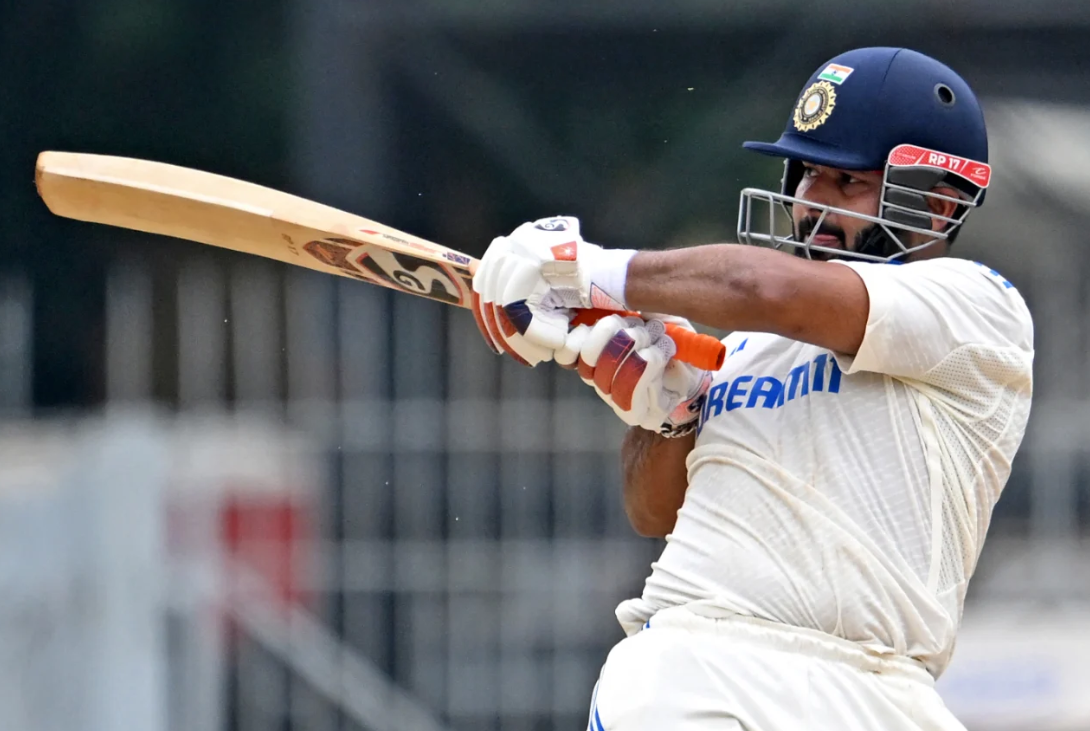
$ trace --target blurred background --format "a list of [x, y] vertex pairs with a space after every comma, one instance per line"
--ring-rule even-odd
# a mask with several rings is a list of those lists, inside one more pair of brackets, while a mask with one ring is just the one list
[[39, 150], [54, 149], [143, 157], [214, 171], [305, 195], [473, 254], [523, 221], [560, 213], [580, 216], [587, 239], [613, 246], [658, 247], [733, 240], [739, 189], [751, 185], [778, 189], [779, 162], [740, 150], [743, 139], [775, 139], [812, 69], [843, 50], [859, 45], [907, 45], [946, 61], [970, 81], [986, 106], [995, 174], [985, 207], [971, 217], [954, 254], [987, 262], [1014, 283], [1030, 303], [1037, 322], [1036, 398], [1030, 428], [996, 515], [971, 592], [958, 651], [939, 687], [969, 729], [1090, 730], [1090, 307], [1085, 250], [1090, 211], [1090, 4], [1077, 0], [734, 2], [475, 0], [27, 0], [0, 4], [0, 715], [3, 731], [559, 730], [585, 727], [589, 694], [606, 652], [622, 635], [612, 615], [618, 601], [637, 594], [662, 543], [636, 537], [620, 508], [617, 448], [623, 427], [572, 374], [552, 368], [523, 369], [486, 351], [466, 311], [207, 247], [57, 219], [35, 197], [32, 165]]

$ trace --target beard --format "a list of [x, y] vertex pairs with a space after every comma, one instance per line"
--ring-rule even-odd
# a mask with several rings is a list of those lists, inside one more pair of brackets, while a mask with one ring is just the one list
[[[795, 239], [799, 242], [805, 242], [810, 235], [827, 235], [836, 237], [839, 249], [848, 252], [857, 252], [885, 256], [895, 254], [899, 249], [886, 232], [876, 224], [871, 224], [857, 232], [852, 241], [852, 245], [848, 246], [846, 233], [840, 226], [823, 221], [815, 233], [819, 218], [818, 216], [808, 216], [797, 223]], [[809, 250], [809, 258], [820, 261], [853, 257], [842, 257], [838, 254], [822, 251]], [[803, 247], [797, 247], [794, 254], [807, 259], [807, 250]]]
[[[801, 243], [806, 241], [811, 235], [826, 235], [836, 237], [840, 249], [847, 251], [846, 234], [840, 226], [823, 221], [818, 228], [819, 216], [809, 216], [799, 221], [796, 227], [796, 240]], [[796, 247], [794, 254], [807, 259], [807, 253], [813, 260], [825, 261], [835, 258], [837, 255], [822, 251], [808, 250], [803, 247]]]

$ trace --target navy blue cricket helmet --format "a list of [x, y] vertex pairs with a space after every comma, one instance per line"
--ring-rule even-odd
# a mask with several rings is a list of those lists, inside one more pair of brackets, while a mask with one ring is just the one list
[[[782, 135], [776, 142], [745, 142], [743, 147], [786, 160], [780, 194], [754, 189], [743, 190], [739, 220], [739, 241], [792, 247], [803, 256], [823, 249], [810, 243], [819, 224], [805, 241], [777, 234], [772, 209], [779, 203], [788, 213], [803, 172], [803, 162], [849, 170], [885, 170], [879, 215], [868, 216], [808, 203], [813, 208], [835, 213], [873, 222], [872, 233], [854, 258], [883, 261], [896, 260], [933, 243], [950, 238], [971, 209], [981, 204], [990, 179], [987, 134], [982, 110], [971, 88], [957, 73], [935, 59], [909, 49], [878, 47], [851, 50], [818, 67], [801, 91]], [[927, 198], [954, 200], [958, 205], [952, 217], [938, 216], [930, 211]], [[755, 200], [769, 204], [768, 233], [756, 233]], [[902, 238], [907, 231], [925, 235], [928, 241], [908, 246]], [[957, 191], [956, 199], [933, 191], [939, 186]], [[932, 219], [942, 218], [947, 224], [941, 231], [932, 231]], [[826, 254], [846, 255], [843, 251], [827, 250]]]

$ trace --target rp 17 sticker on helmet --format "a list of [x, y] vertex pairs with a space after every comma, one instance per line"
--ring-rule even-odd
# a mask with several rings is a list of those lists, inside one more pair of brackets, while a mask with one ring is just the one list
[[987, 188], [990, 182], [991, 168], [988, 164], [961, 157], [954, 156], [914, 145], [902, 144], [892, 150], [888, 159], [890, 165], [901, 167], [930, 167], [944, 170], [955, 174], [982, 188]]

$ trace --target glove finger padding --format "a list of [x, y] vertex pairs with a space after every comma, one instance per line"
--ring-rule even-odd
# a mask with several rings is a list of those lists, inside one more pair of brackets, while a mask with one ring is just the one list
[[668, 361], [657, 347], [648, 346], [630, 354], [615, 376], [612, 394], [614, 402], [619, 408], [632, 414], [640, 426], [645, 428], [656, 429], [663, 423], [667, 412], [665, 400], [667, 396], [662, 389], [662, 375]]
[[582, 324], [571, 329], [566, 336], [563, 346], [557, 349], [554, 354], [554, 359], [557, 364], [566, 369], [576, 369], [578, 364], [582, 347], [591, 330], [591, 325]]
[[482, 269], [486, 269], [486, 262], [495, 257], [504, 244], [504, 237], [496, 237], [488, 246], [482, 259], [479, 263], [472, 284], [472, 290], [473, 296], [472, 309], [476, 325], [487, 345], [496, 355], [504, 352], [501, 346], [498, 331], [494, 323], [490, 323], [486, 310], [488, 306], [486, 300], [482, 295], [483, 286]]
[[711, 381], [710, 373], [671, 359], [675, 346], [665, 332], [665, 325], [659, 320], [644, 322], [639, 318], [625, 318], [615, 315], [603, 318], [592, 326], [581, 325], [572, 330], [564, 347], [556, 352], [557, 361], [565, 364], [574, 360], [581, 378], [592, 387], [625, 423], [669, 435], [677, 435], [691, 429], [698, 415], [700, 402]]
[[550, 287], [541, 279], [538, 267], [528, 262], [522, 261], [507, 273], [508, 279], [502, 293], [496, 301], [502, 307], [520, 335], [550, 351], [563, 347], [568, 331], [570, 313], [568, 309], [547, 301]]
[[474, 317], [475, 322], [487, 346], [496, 354], [503, 354], [503, 348], [498, 344], [499, 336], [490, 327], [485, 312], [487, 306], [481, 298], [478, 292], [472, 291], [472, 305], [471, 309]]
[[567, 362], [578, 351], [577, 369], [582, 380], [593, 388], [624, 422], [630, 425], [638, 425], [656, 417], [647, 413], [653, 402], [656, 407], [653, 411], [663, 413], [658, 402], [656, 381], [660, 378], [667, 359], [654, 344], [656, 333], [644, 326], [640, 318], [613, 316], [604, 317], [592, 326], [581, 325], [573, 329], [565, 346], [557, 355]]
[[479, 264], [472, 283], [473, 295], [473, 305], [472, 309], [477, 326], [488, 347], [497, 354], [505, 352], [501, 344], [502, 339], [490, 302], [485, 294], [484, 283], [495, 259], [503, 253], [507, 245], [505, 237], [497, 237], [491, 242]]
[[645, 356], [655, 349], [647, 347], [652, 344], [652, 336], [645, 327], [631, 327], [620, 331], [608, 341], [598, 358], [594, 373], [594, 384], [599, 391], [610, 396], [614, 403], [624, 411], [632, 410], [634, 393], [646, 376], [654, 377], [661, 374], [661, 367], [649, 369], [649, 361]]
[[[638, 327], [643, 321], [639, 318], [628, 318], [617, 315], [610, 315], [600, 319], [592, 325], [579, 327], [589, 328], [578, 347], [578, 356], [577, 369], [582, 379], [589, 385], [594, 385], [594, 371], [602, 354], [612, 339], [628, 327]], [[581, 328], [575, 328], [572, 333], [578, 332]]]
[[552, 359], [552, 350], [527, 340], [521, 334], [517, 323], [513, 322], [507, 311], [498, 305], [502, 288], [513, 278], [525, 277], [524, 272], [532, 268], [517, 257], [506, 256], [506, 249], [510, 248], [506, 239], [495, 239], [478, 267], [473, 281], [475, 296], [475, 319], [487, 342], [496, 352], [506, 352], [521, 364], [532, 366]]

